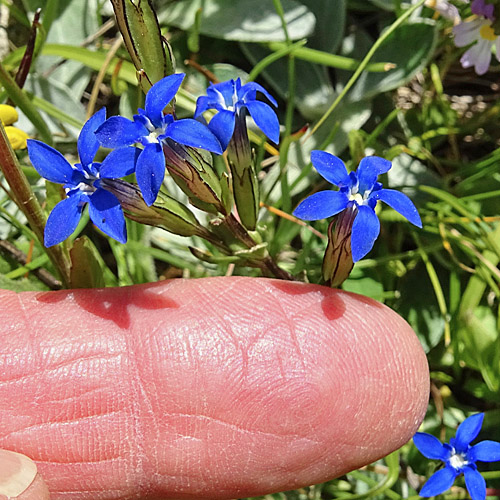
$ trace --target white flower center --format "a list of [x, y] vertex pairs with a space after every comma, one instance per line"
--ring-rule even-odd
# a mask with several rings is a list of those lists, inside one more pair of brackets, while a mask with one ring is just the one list
[[151, 130], [149, 134], [146, 138], [146, 141], [149, 143], [154, 143], [158, 142], [158, 136], [164, 133], [164, 132], [163, 128], [156, 128], [152, 130]]
[[[77, 189], [83, 192], [88, 194], [92, 193], [96, 191], [96, 188], [92, 185], [86, 184], [88, 183], [80, 182], [76, 187], [66, 188], [65, 189], [66, 194], [67, 194], [71, 191]], [[92, 180], [96, 180], [98, 178], [96, 178]]]
[[352, 193], [349, 196], [349, 200], [352, 201], [356, 202], [359, 205], [363, 205], [365, 201], [363, 196], [359, 193], [354, 193], [350, 192]]
[[236, 87], [234, 87], [233, 92], [232, 98], [232, 102], [231, 104], [227, 104], [223, 95], [218, 89], [214, 89], [217, 95], [218, 101], [221, 106], [225, 109], [231, 111], [235, 111], [235, 106], [238, 101], [237, 90], [236, 92]]
[[449, 461], [449, 463], [452, 467], [456, 469], [460, 469], [468, 464], [468, 462], [465, 455], [460, 453], [454, 453], [450, 456]]

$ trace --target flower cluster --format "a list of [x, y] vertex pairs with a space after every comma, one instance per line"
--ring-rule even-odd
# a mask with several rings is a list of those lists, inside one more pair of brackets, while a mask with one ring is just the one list
[[418, 450], [427, 458], [441, 460], [445, 464], [444, 468], [440, 469], [431, 476], [420, 491], [421, 497], [430, 497], [438, 495], [449, 489], [459, 475], [464, 474], [466, 486], [472, 500], [486, 500], [486, 488], [485, 481], [477, 469], [476, 462], [493, 462], [500, 461], [500, 443], [492, 441], [483, 441], [475, 445], [470, 444], [479, 434], [484, 418], [484, 413], [479, 413], [469, 417], [459, 425], [455, 437], [450, 439], [449, 443], [442, 444], [435, 436], [425, 433], [416, 433], [413, 439]]
[[161, 80], [152, 87], [146, 95], [145, 104], [145, 110], [139, 109], [132, 121], [120, 116], [112, 117], [100, 126], [95, 133], [102, 146], [114, 148], [138, 143], [143, 146], [137, 162], [136, 175], [137, 181], [145, 200], [148, 205], [152, 205], [156, 198], [163, 180], [165, 172], [165, 158], [162, 147], [167, 137], [178, 143], [197, 148], [202, 148], [221, 155], [223, 151], [219, 142], [206, 126], [193, 119], [174, 120], [173, 114], [163, 114], [164, 108], [171, 102], [178, 90], [185, 75], [181, 74], [175, 74]]
[[[145, 99], [145, 110], [139, 109], [132, 121], [118, 115], [106, 120], [106, 112], [103, 108], [88, 120], [80, 133], [77, 145], [80, 161], [73, 166], [55, 149], [37, 140], [28, 140], [28, 151], [31, 162], [41, 176], [52, 182], [63, 184], [67, 197], [55, 206], [48, 219], [45, 229], [45, 245], [49, 247], [61, 242], [72, 234], [78, 223], [84, 207], [88, 202], [90, 218], [104, 233], [121, 242], [127, 241], [124, 216], [118, 198], [102, 186], [101, 180], [119, 178], [134, 173], [145, 202], [151, 206], [156, 199], [165, 174], [165, 156], [162, 149], [168, 138], [180, 144], [203, 149], [219, 154], [223, 151], [218, 139], [205, 125], [193, 119], [175, 120], [172, 114], [164, 114], [163, 110], [172, 101], [180, 86], [185, 74], [174, 74], [163, 79], [152, 86]], [[115, 148], [102, 163], [94, 162], [94, 158], [100, 146]]]
[[374, 209], [379, 200], [383, 201], [418, 227], [422, 227], [421, 219], [414, 205], [408, 197], [399, 191], [383, 188], [381, 183], [377, 181], [378, 176], [389, 171], [392, 163], [387, 160], [373, 156], [362, 159], [356, 172], [348, 173], [344, 164], [339, 158], [329, 153], [315, 150], [311, 154], [311, 161], [318, 172], [324, 179], [338, 187], [338, 191], [325, 190], [313, 194], [301, 202], [292, 214], [297, 217], [306, 220], [318, 220], [336, 215], [345, 210], [353, 212], [354, 221], [352, 225], [351, 242], [352, 261], [356, 262], [363, 258], [372, 248], [374, 243], [380, 232], [380, 224]]
[[485, 74], [488, 70], [491, 62], [492, 48], [495, 47], [495, 53], [496, 57], [500, 62], [500, 38], [493, 25], [496, 21], [495, 6], [486, 0], [473, 0], [471, 4], [471, 10], [474, 15], [473, 19], [468, 19], [461, 22], [453, 28], [454, 42], [457, 47], [462, 47], [471, 46], [463, 55], [460, 60], [461, 64], [465, 68], [473, 67], [478, 75]]
[[[70, 236], [77, 226], [84, 207], [88, 203], [90, 219], [105, 233], [121, 242], [126, 241], [125, 219], [121, 206], [135, 206], [133, 200], [120, 200], [112, 193], [137, 193], [137, 190], [114, 189], [111, 183], [101, 181], [117, 179], [134, 173], [144, 202], [149, 206], [155, 203], [167, 168], [195, 206], [208, 210], [226, 211], [218, 178], [207, 162], [195, 152], [195, 147], [219, 155], [231, 144], [229, 159], [250, 157], [250, 146], [244, 123], [246, 111], [250, 113], [259, 128], [274, 142], [279, 141], [279, 124], [276, 114], [268, 104], [257, 100], [256, 96], [259, 91], [276, 107], [276, 101], [264, 88], [253, 82], [242, 85], [239, 79], [209, 86], [206, 95], [198, 99], [195, 115], [196, 119], [176, 119], [173, 113], [165, 113], [165, 109], [175, 98], [185, 75], [181, 73], [167, 76], [152, 86], [145, 97], [145, 109], [139, 109], [131, 120], [121, 116], [114, 116], [107, 119], [105, 110], [100, 110], [86, 122], [78, 139], [79, 163], [72, 165], [56, 150], [40, 141], [28, 140], [28, 151], [31, 162], [42, 177], [64, 186], [67, 197], [55, 206], [48, 219], [45, 231], [45, 246], [55, 245]], [[100, 146], [115, 148], [102, 163], [95, 162], [94, 158]], [[208, 126], [203, 121], [202, 113], [210, 108], [216, 111]], [[244, 186], [242, 195], [251, 197], [255, 186]], [[238, 130], [245, 130], [237, 142], [231, 139]], [[259, 206], [254, 197], [251, 206]], [[241, 220], [245, 206], [241, 205]]]

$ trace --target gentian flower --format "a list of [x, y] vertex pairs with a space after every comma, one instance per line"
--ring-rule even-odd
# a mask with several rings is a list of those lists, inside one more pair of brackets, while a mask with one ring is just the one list
[[100, 143], [104, 146], [114, 148], [139, 143], [144, 147], [138, 158], [136, 169], [136, 178], [146, 203], [151, 206], [156, 198], [162, 183], [165, 172], [165, 159], [162, 148], [165, 139], [169, 138], [181, 144], [197, 148], [202, 148], [218, 154], [222, 154], [221, 146], [215, 136], [205, 125], [194, 119], [187, 119], [175, 120], [171, 114], [163, 114], [164, 108], [171, 102], [178, 90], [185, 75], [180, 73], [168, 76], [154, 84], [148, 92], [145, 99], [145, 110], [139, 109], [138, 114], [133, 116], [133, 121], [120, 116], [111, 117], [98, 128], [96, 135]]
[[333, 216], [345, 210], [352, 211], [355, 219], [352, 223], [351, 246], [353, 263], [359, 261], [371, 250], [380, 230], [380, 224], [374, 209], [380, 199], [402, 215], [410, 222], [418, 227], [422, 227], [421, 219], [414, 205], [406, 195], [398, 191], [390, 189], [384, 189], [381, 183], [376, 181], [378, 176], [390, 170], [392, 162], [376, 156], [366, 157], [362, 159], [356, 172], [348, 173], [344, 164], [339, 158], [327, 152], [315, 150], [311, 154], [311, 160], [316, 169], [323, 178], [340, 188], [338, 191], [325, 190], [313, 194], [301, 202], [292, 214], [297, 217], [306, 220], [318, 220]]
[[95, 136], [95, 130], [106, 120], [106, 112], [104, 108], [95, 114], [85, 123], [78, 138], [77, 147], [81, 163], [71, 165], [62, 154], [53, 148], [37, 140], [28, 140], [28, 154], [33, 165], [40, 175], [51, 182], [63, 184], [67, 197], [56, 205], [50, 214], [45, 227], [44, 238], [45, 246], [49, 247], [61, 242], [71, 235], [78, 225], [84, 207], [88, 202], [90, 217], [94, 224], [106, 234], [122, 243], [126, 242], [126, 229], [124, 216], [118, 198], [102, 187], [99, 179], [124, 177], [134, 171], [139, 150], [131, 147], [120, 148], [110, 153], [102, 163], [92, 161], [100, 146]]
[[259, 128], [272, 142], [279, 143], [279, 122], [275, 112], [269, 105], [256, 99], [257, 92], [262, 93], [273, 105], [277, 106], [275, 99], [260, 85], [254, 82], [249, 82], [242, 86], [240, 78], [210, 85], [207, 91], [207, 95], [198, 98], [194, 117], [199, 118], [203, 112], [214, 108], [217, 112], [208, 125], [211, 131], [216, 135], [224, 150], [226, 149], [235, 129], [235, 124], [238, 119], [244, 118], [244, 110], [248, 111]]
[[417, 448], [426, 458], [441, 460], [446, 465], [432, 475], [420, 491], [421, 497], [431, 497], [442, 493], [449, 489], [460, 474], [464, 474], [466, 486], [472, 500], [484, 500], [486, 496], [486, 487], [485, 480], [477, 470], [476, 462], [491, 462], [500, 461], [500, 443], [492, 441], [483, 441], [473, 446], [469, 445], [480, 432], [484, 417], [483, 412], [469, 417], [459, 425], [455, 437], [450, 439], [449, 443], [442, 444], [435, 436], [425, 433], [416, 433], [413, 439]]
[[496, 48], [496, 57], [500, 62], [500, 38], [496, 35], [492, 26], [492, 20], [484, 17], [479, 17], [470, 21], [466, 21], [459, 24], [453, 28], [454, 42], [457, 47], [462, 47], [473, 44], [463, 55], [460, 60], [463, 67], [468, 68], [474, 66], [476, 73], [479, 75], [485, 74], [488, 70], [490, 65], [492, 48], [494, 44]]
[[250, 113], [255, 123], [269, 139], [276, 143], [279, 141], [279, 122], [275, 112], [269, 105], [256, 99], [257, 92], [262, 93], [274, 106], [278, 106], [273, 97], [259, 84], [252, 82], [242, 85], [240, 78], [210, 85], [207, 91], [207, 95], [198, 98], [194, 118], [199, 118], [205, 110], [214, 109], [218, 112], [211, 118], [208, 126], [217, 137], [224, 149], [227, 149], [228, 162], [231, 170], [233, 193], [235, 203], [241, 223], [249, 230], [255, 230], [259, 211], [259, 193], [258, 182], [246, 124], [246, 113]]

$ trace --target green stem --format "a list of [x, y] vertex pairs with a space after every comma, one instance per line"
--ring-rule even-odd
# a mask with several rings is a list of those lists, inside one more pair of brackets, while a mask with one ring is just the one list
[[410, 17], [412, 13], [423, 5], [426, 0], [420, 0], [410, 8], [400, 17], [377, 39], [348, 82], [342, 91], [335, 100], [327, 111], [311, 130], [310, 135], [313, 135], [318, 129], [327, 119], [352, 87], [366, 67], [375, 53], [382, 44], [406, 19]]
[[[26, 217], [34, 233], [43, 247], [45, 221], [45, 216], [41, 207], [37, 200], [25, 175], [9, 142], [2, 124], [0, 122], [0, 167], [11, 190], [11, 197]], [[50, 259], [58, 271], [65, 288], [69, 286], [70, 264], [68, 257], [61, 247], [57, 245], [45, 249]]]
[[[254, 240], [233, 214], [229, 214], [224, 220], [225, 224], [229, 229], [243, 244], [249, 248], [253, 248], [256, 244]], [[268, 254], [262, 259], [260, 267], [264, 271], [266, 270], [274, 276], [280, 279], [293, 281], [295, 279], [288, 272], [280, 268]]]
[[301, 40], [291, 45], [283, 44], [282, 48], [278, 49], [264, 58], [256, 64], [250, 73], [247, 79], [247, 82], [255, 80], [260, 73], [268, 66], [274, 62], [289, 54], [293, 52], [307, 43], [307, 40]]
[[[298, 59], [313, 63], [344, 70], [353, 71], [359, 67], [361, 61], [343, 56], [341, 56], [318, 50], [304, 47], [306, 41], [302, 40], [292, 45], [287, 45], [286, 42], [268, 42], [268, 49], [275, 51], [272, 55], [280, 53], [282, 58], [282, 56], [291, 53]], [[390, 69], [394, 68], [394, 64], [386, 62], [379, 62], [366, 65], [366, 70], [372, 72], [385, 72]]]

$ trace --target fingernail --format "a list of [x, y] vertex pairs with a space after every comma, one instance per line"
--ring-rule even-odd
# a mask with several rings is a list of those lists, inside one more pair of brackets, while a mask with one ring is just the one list
[[37, 473], [37, 466], [31, 459], [21, 454], [10, 451], [0, 450], [0, 494], [9, 497], [16, 497], [22, 494], [30, 485], [33, 481]]

